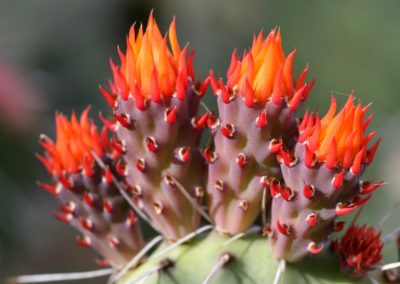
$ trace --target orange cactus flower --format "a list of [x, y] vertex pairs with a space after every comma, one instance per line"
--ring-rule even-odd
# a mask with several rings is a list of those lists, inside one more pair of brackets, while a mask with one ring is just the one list
[[281, 35], [279, 30], [273, 29], [264, 40], [261, 31], [258, 36], [253, 39], [253, 43], [249, 52], [245, 52], [241, 61], [237, 59], [236, 51], [233, 52], [230, 65], [227, 74], [228, 81], [227, 85], [229, 89], [236, 90], [240, 92], [245, 98], [247, 106], [250, 106], [254, 100], [265, 104], [270, 97], [277, 105], [283, 97], [296, 97], [296, 106], [302, 97], [303, 101], [313, 86], [313, 81], [305, 90], [305, 78], [308, 71], [308, 67], [305, 68], [296, 81], [293, 80], [293, 61], [297, 50], [293, 51], [286, 57], [283, 51], [281, 43]]
[[[111, 66], [114, 78], [110, 88], [110, 93], [101, 88], [101, 91], [110, 105], [114, 108], [116, 96], [120, 96], [123, 100], [127, 100], [131, 95], [135, 99], [135, 103], [139, 109], [143, 109], [146, 100], [150, 99], [158, 104], [162, 98], [167, 98], [172, 96], [176, 93], [177, 98], [183, 99], [185, 95], [185, 90], [188, 84], [188, 79], [194, 80], [193, 59], [194, 55], [193, 51], [187, 59], [187, 45], [182, 51], [177, 40], [175, 18], [171, 22], [168, 35], [163, 36], [151, 13], [144, 33], [142, 25], [136, 34], [134, 24], [131, 28], [126, 42], [127, 46], [126, 53], [119, 51], [119, 55], [121, 63], [118, 68], [111, 60]], [[169, 39], [170, 48], [168, 47], [167, 36]]]
[[89, 109], [87, 107], [79, 119], [73, 113], [70, 120], [61, 114], [56, 114], [56, 141], [54, 142], [45, 135], [41, 135], [41, 145], [46, 151], [46, 156], [37, 156], [45, 166], [48, 171], [52, 174], [59, 177], [65, 172], [70, 173], [76, 173], [83, 169], [88, 170], [94, 159], [92, 152], [93, 150], [99, 156], [103, 156], [103, 152], [108, 144], [108, 139], [106, 129], [100, 134], [94, 123], [88, 119]]
[[306, 113], [299, 127], [300, 131], [299, 142], [307, 142], [307, 148], [309, 152], [314, 153], [319, 161], [325, 161], [327, 168], [333, 168], [337, 163], [344, 168], [351, 168], [354, 173], [358, 174], [362, 163], [370, 164], [377, 149], [380, 142], [379, 139], [367, 152], [367, 145], [377, 132], [366, 133], [366, 129], [372, 119], [372, 115], [365, 119], [365, 115], [369, 106], [362, 107], [360, 103], [354, 105], [354, 96], [350, 95], [344, 107], [336, 114], [336, 100], [332, 96], [331, 106], [325, 116], [321, 120], [317, 115]]

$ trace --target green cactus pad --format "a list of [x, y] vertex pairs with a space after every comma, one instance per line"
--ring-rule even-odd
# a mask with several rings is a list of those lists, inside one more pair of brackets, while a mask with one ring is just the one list
[[[235, 258], [225, 266], [217, 272], [210, 283], [216, 284], [220, 283], [239, 284], [273, 283], [278, 263], [274, 258], [271, 252], [267, 241], [263, 237], [257, 236], [246, 237], [226, 244], [228, 239], [213, 233], [205, 238], [200, 238], [187, 244], [181, 245], [161, 256], [154, 258], [150, 256], [142, 265], [127, 273], [125, 277], [118, 282], [118, 284], [128, 284], [144, 275], [162, 261], [167, 259], [172, 261], [173, 265], [163, 271], [155, 272], [135, 283], [158, 284], [203, 283], [221, 255], [228, 253]], [[300, 263], [286, 265], [286, 269], [280, 282], [281, 284], [340, 283], [370, 283], [368, 279], [364, 280], [351, 279], [340, 271], [337, 259], [331, 252], [326, 252], [320, 255], [307, 257]], [[167, 245], [164, 245], [155, 252], [162, 250]], [[374, 276], [380, 283], [380, 279]]]

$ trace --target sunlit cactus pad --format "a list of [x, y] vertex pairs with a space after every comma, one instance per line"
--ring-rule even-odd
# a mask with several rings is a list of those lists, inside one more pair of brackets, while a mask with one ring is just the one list
[[[248, 284], [261, 283], [273, 283], [276, 271], [279, 264], [274, 258], [268, 244], [263, 237], [255, 236], [249, 236], [227, 243], [227, 239], [219, 236], [214, 232], [205, 237], [199, 238], [187, 244], [182, 245], [161, 256], [147, 259], [144, 264], [128, 273], [117, 283], [122, 284], [128, 284], [134, 281], [138, 283], [155, 284], [202, 283], [205, 279], [223, 254], [230, 254], [233, 258], [215, 276], [210, 283]], [[351, 278], [340, 272], [338, 259], [329, 251], [328, 251], [317, 256], [309, 256], [299, 263], [286, 265], [286, 269], [284, 275], [278, 283], [285, 284], [316, 284], [335, 283], [339, 284], [362, 283], [371, 283], [367, 281], [361, 281]], [[146, 273], [167, 259], [171, 265], [162, 270], [146, 277]], [[159, 248], [154, 254], [165, 249], [166, 245]]]

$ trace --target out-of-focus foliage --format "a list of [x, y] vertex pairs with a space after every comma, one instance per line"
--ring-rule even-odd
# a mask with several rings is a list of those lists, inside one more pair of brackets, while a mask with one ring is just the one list
[[[109, 75], [108, 57], [116, 58], [116, 45], [125, 48], [125, 36], [132, 22], [145, 22], [152, 7], [163, 32], [171, 18], [176, 15], [178, 35], [181, 42], [189, 41], [196, 52], [195, 65], [198, 76], [205, 76], [212, 67], [219, 76], [224, 75], [233, 49], [237, 48], [239, 53], [250, 45], [252, 37], [262, 29], [266, 32], [277, 26], [281, 27], [286, 52], [297, 47], [296, 66], [310, 65], [310, 75], [317, 77], [317, 83], [310, 96], [310, 107], [325, 112], [331, 92], [337, 95], [339, 102], [344, 102], [347, 94], [353, 89], [364, 104], [374, 102], [370, 110], [376, 114], [370, 129], [378, 129], [378, 135], [384, 138], [374, 166], [368, 170], [367, 177], [386, 180], [388, 184], [377, 192], [373, 201], [367, 206], [361, 220], [374, 224], [391, 205], [400, 200], [399, 185], [400, 150], [397, 145], [400, 138], [400, 79], [400, 55], [400, 19], [398, 15], [400, 2], [395, 0], [379, 1], [352, 0], [348, 1], [287, 1], [245, 0], [161, 1], [136, 0], [100, 1], [2, 0], [0, 4], [0, 137], [0, 276], [15, 274], [82, 270], [94, 268], [91, 251], [78, 248], [74, 243], [72, 230], [51, 218], [53, 200], [35, 186], [35, 181], [45, 173], [34, 157], [39, 132], [53, 133], [55, 109], [68, 113], [73, 109], [80, 110], [90, 103], [95, 110], [107, 109], [98, 91], [98, 84], [107, 82]], [[393, 228], [399, 218], [393, 218], [385, 225], [385, 231]], [[213, 101], [210, 93], [207, 100], [212, 108]]]

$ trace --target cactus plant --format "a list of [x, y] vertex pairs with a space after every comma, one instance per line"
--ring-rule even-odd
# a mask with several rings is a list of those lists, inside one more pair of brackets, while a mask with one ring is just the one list
[[[99, 89], [112, 109], [112, 119], [101, 118], [105, 126], [100, 133], [88, 116], [88, 108], [83, 113], [79, 121], [74, 113], [70, 120], [60, 114], [56, 115], [57, 138], [54, 143], [44, 134], [40, 140], [46, 154], [37, 156], [55, 180], [54, 184], [38, 184], [62, 202], [57, 218], [69, 223], [84, 236], [78, 239], [79, 245], [90, 246], [106, 260], [100, 262], [111, 266], [109, 282], [124, 284], [135, 283], [362, 283], [382, 281], [399, 281], [398, 263], [382, 265], [382, 248], [397, 234], [381, 237], [380, 226], [358, 225], [356, 216], [342, 237], [331, 233], [340, 231], [346, 226], [339, 217], [357, 211], [384, 182], [361, 181], [361, 176], [375, 156], [380, 140], [368, 147], [376, 132], [366, 133], [371, 117], [365, 118], [368, 108], [355, 103], [351, 94], [344, 107], [336, 113], [336, 99], [332, 98], [330, 109], [322, 119], [316, 114], [307, 111], [301, 119], [296, 112], [305, 102], [315, 81], [306, 82], [307, 66], [297, 77], [293, 73], [294, 51], [287, 56], [283, 53], [280, 30], [273, 29], [265, 39], [261, 33], [254, 38], [251, 49], [240, 59], [233, 52], [226, 80], [216, 79], [212, 71], [206, 79], [196, 81], [193, 67], [194, 53], [188, 54], [188, 45], [181, 49], [177, 39], [174, 18], [167, 34], [163, 37], [151, 13], [146, 29], [132, 27], [127, 38], [126, 53], [119, 50], [120, 64], [111, 63], [113, 78], [108, 87]], [[218, 113], [208, 110], [200, 113], [199, 106], [209, 84], [216, 96]], [[141, 236], [140, 223], [146, 223], [161, 235], [146, 244]], [[208, 127], [211, 133], [212, 141], [201, 150], [200, 137]]]

